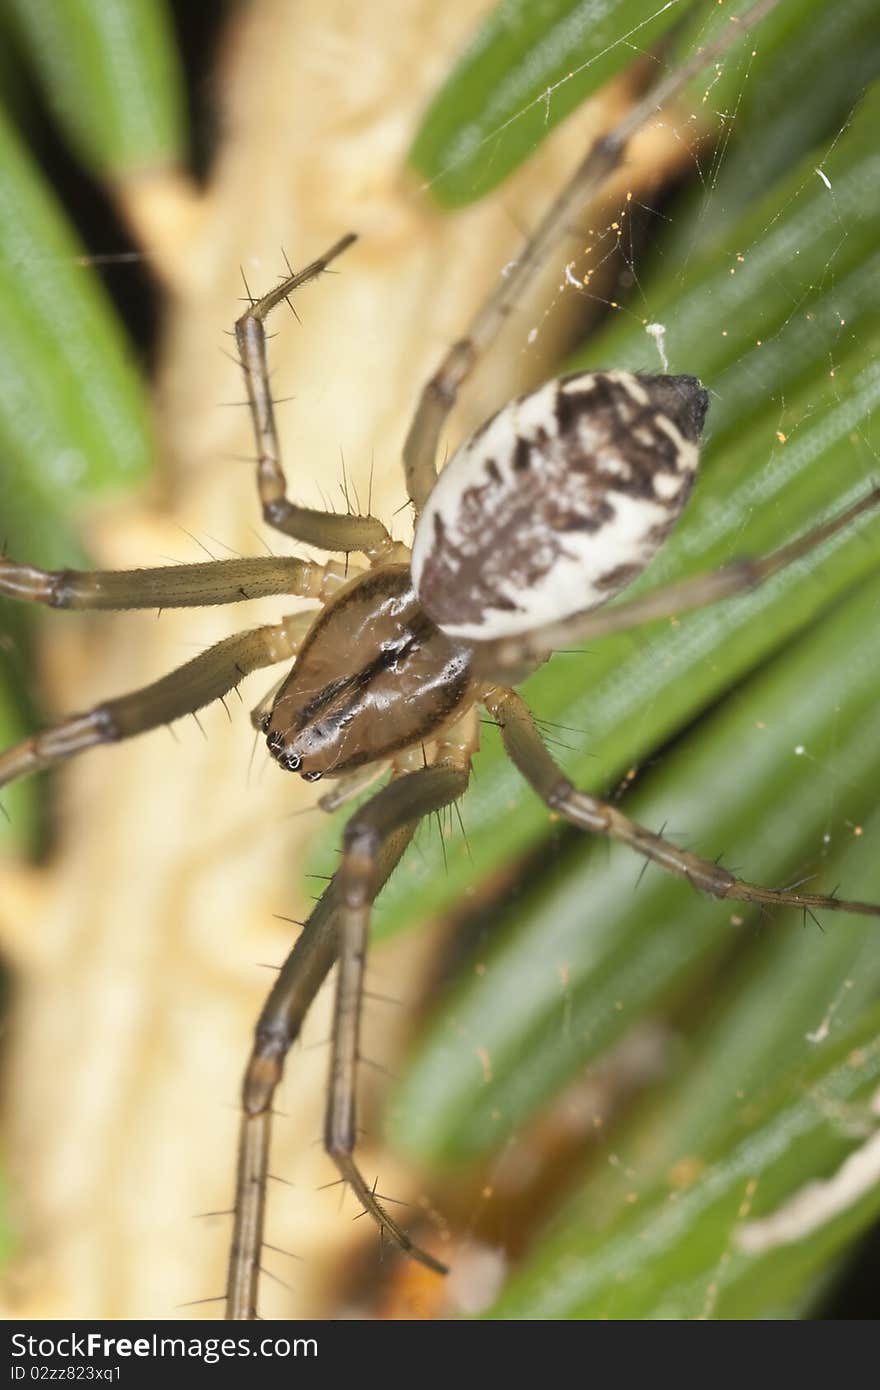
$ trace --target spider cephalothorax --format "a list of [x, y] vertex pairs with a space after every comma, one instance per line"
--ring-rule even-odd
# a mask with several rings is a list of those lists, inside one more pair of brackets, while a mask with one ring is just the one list
[[446, 636], [424, 611], [416, 597], [407, 566], [385, 566], [357, 578], [340, 591], [320, 615], [306, 637], [293, 669], [278, 691], [266, 727], [268, 749], [282, 766], [314, 781], [321, 775], [342, 775], [371, 762], [382, 761], [433, 736], [458, 716], [471, 694], [469, 649]]

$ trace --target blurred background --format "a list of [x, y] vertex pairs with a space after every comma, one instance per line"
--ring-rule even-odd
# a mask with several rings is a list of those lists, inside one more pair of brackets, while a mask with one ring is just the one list
[[[291, 494], [311, 506], [343, 507], [343, 479], [408, 541], [399, 449], [419, 390], [583, 153], [647, 88], [746, 12], [744, 3], [424, 0], [237, 0], [209, 7], [148, 0], [6, 0], [0, 8], [0, 538], [11, 555], [44, 566], [134, 567], [291, 548], [259, 523], [243, 387], [227, 336], [247, 285], [258, 293], [354, 228], [360, 242], [273, 324], [273, 377]], [[875, 1317], [877, 1310], [880, 944], [874, 919], [734, 910], [557, 824], [518, 780], [489, 725], [461, 813], [424, 826], [377, 909], [362, 1085], [363, 1167], [402, 1207], [408, 1228], [454, 1267], [446, 1282], [384, 1251], [319, 1148], [330, 996], [325, 988], [288, 1063], [275, 1129], [263, 1316], [608, 1318]], [[268, 672], [223, 706], [3, 791], [1, 824], [3, 1303], [10, 1317], [218, 1317], [224, 1280], [240, 1080], [259, 1006], [335, 856], [342, 822], [314, 810], [316, 792], [268, 762], [246, 715], [274, 679]], [[702, 475], [682, 525], [641, 582], [645, 588], [775, 546], [860, 497], [878, 477], [880, 16], [871, 0], [785, 0], [649, 122], [469, 385], [447, 431], [449, 449], [504, 400], [572, 364], [697, 373], [713, 393]], [[558, 655], [523, 687], [553, 750], [577, 784], [620, 799], [632, 815], [752, 880], [880, 901], [876, 796], [880, 754], [880, 521], [869, 517], [751, 596]], [[224, 635], [290, 610], [270, 601], [188, 613], [56, 614], [0, 605], [0, 742], [156, 678]]]

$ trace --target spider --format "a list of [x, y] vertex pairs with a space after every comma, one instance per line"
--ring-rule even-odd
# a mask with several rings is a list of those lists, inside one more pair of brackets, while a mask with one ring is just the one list
[[[578, 207], [619, 162], [632, 134], [693, 72], [688, 65], [657, 85], [612, 133], [592, 148], [513, 266], [425, 387], [404, 447], [404, 469], [417, 524], [411, 553], [372, 515], [341, 516], [303, 508], [288, 500], [267, 369], [265, 320], [275, 307], [327, 268], [355, 240], [351, 234], [248, 306], [235, 329], [257, 440], [257, 485], [264, 521], [290, 538], [347, 557], [321, 565], [294, 557], [268, 557], [117, 573], [47, 572], [6, 559], [0, 561], [0, 595], [59, 608], [191, 607], [282, 594], [314, 600], [315, 610], [226, 639], [155, 684], [62, 722], [0, 755], [0, 785], [98, 744], [135, 735], [193, 711], [233, 689], [248, 672], [292, 659], [291, 672], [256, 706], [252, 717], [279, 766], [310, 781], [337, 778], [323, 805], [342, 805], [384, 772], [391, 779], [352, 814], [346, 827], [341, 864], [277, 978], [261, 1014], [245, 1078], [227, 1313], [235, 1319], [256, 1316], [272, 1104], [287, 1052], [322, 981], [339, 958], [324, 1144], [346, 1182], [385, 1235], [438, 1273], [444, 1265], [416, 1244], [388, 1211], [356, 1163], [355, 1092], [364, 965], [372, 902], [404, 852], [421, 817], [454, 802], [467, 786], [481, 706], [499, 724], [509, 757], [549, 808], [584, 830], [618, 840], [714, 897], [878, 914], [874, 905], [755, 886], [635, 823], [613, 805], [575, 790], [548, 752], [516, 686], [558, 647], [704, 605], [759, 583], [880, 503], [879, 489], [823, 525], [760, 560], [747, 560], [608, 609], [602, 608], [645, 567], [683, 510], [695, 473], [708, 396], [695, 377], [605, 371], [562, 377], [509, 404], [474, 433], [437, 478], [438, 440], [460, 389]], [[367, 557], [365, 570], [348, 563], [352, 552]]]

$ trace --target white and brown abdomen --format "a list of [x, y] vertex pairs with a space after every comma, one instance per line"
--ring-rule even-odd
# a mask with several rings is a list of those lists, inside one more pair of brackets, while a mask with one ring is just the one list
[[443, 470], [418, 521], [412, 559], [412, 575], [419, 601], [434, 622], [452, 637], [480, 641], [529, 631], [602, 603], [625, 587], [647, 565], [678, 517], [688, 497], [698, 462], [698, 446], [709, 396], [694, 376], [636, 375], [611, 371], [566, 376], [510, 403], [472, 435]]

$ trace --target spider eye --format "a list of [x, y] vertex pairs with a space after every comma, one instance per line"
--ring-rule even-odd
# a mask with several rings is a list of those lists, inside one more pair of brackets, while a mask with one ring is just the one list
[[267, 737], [267, 745], [271, 753], [276, 756], [281, 752], [284, 742], [283, 736], [279, 730], [275, 730]]
[[303, 780], [311, 783], [316, 782], [321, 779], [323, 775], [321, 771], [312, 770], [302, 773]]
[[288, 753], [278, 759], [280, 766], [286, 770], [295, 772], [299, 770], [301, 766], [302, 760], [301, 756], [295, 753]]

